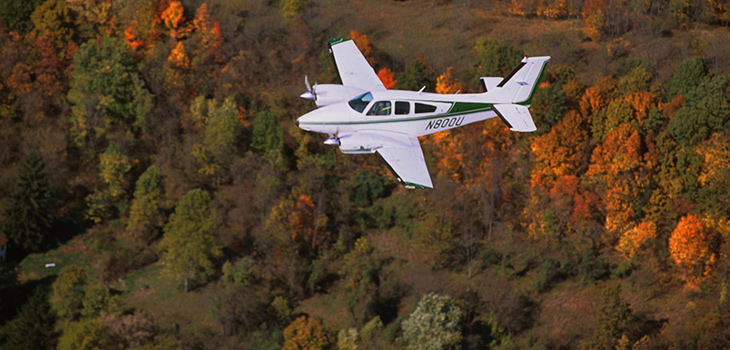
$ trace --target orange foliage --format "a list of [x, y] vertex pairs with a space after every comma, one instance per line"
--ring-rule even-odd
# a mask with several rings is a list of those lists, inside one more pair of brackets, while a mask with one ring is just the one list
[[442, 74], [437, 78], [436, 87], [435, 86], [436, 93], [443, 94], [453, 94], [463, 90], [464, 88], [463, 84], [453, 74], [453, 67], [448, 67], [446, 72]]
[[177, 67], [185, 70], [189, 68], [190, 60], [186, 54], [184, 45], [182, 41], [179, 41], [171, 52], [167, 60], [173, 64], [173, 65]]
[[634, 111], [635, 116], [641, 124], [646, 117], [647, 117], [650, 110], [657, 105], [657, 97], [654, 93], [643, 91], [639, 91], [630, 94], [625, 97], [625, 99], [631, 106]]
[[195, 17], [193, 21], [193, 29], [198, 32], [203, 32], [208, 30], [210, 26], [210, 17], [206, 3], [204, 3], [197, 9]]
[[284, 329], [284, 342], [282, 350], [325, 350], [329, 344], [329, 340], [322, 324], [319, 320], [306, 316], [300, 316], [288, 326]]
[[553, 1], [546, 1], [540, 2], [540, 4], [537, 8], [537, 15], [549, 18], [562, 18], [568, 16], [567, 1], [565, 0], [555, 0]]
[[161, 16], [162, 20], [165, 25], [170, 31], [171, 37], [176, 38], [178, 37], [178, 30], [181, 24], [184, 20], [184, 9], [180, 1], [171, 1], [168, 7], [162, 12]]
[[350, 38], [354, 41], [356, 45], [360, 50], [363, 55], [370, 64], [371, 66], [375, 65], [375, 58], [371, 55], [373, 55], [373, 46], [371, 42], [366, 34], [362, 34], [354, 30], [350, 30]]
[[603, 174], [607, 175], [608, 179], [616, 178], [620, 173], [635, 170], [641, 165], [641, 141], [639, 133], [630, 123], [623, 123], [617, 128], [609, 132], [604, 143], [597, 146], [594, 150], [591, 159], [591, 163], [587, 175], [592, 176]]
[[659, 107], [662, 112], [663, 117], [669, 119], [673, 117], [677, 110], [679, 110], [686, 102], [686, 101], [683, 95], [679, 95], [670, 101], [666, 103], [659, 103]]
[[703, 165], [698, 180], [702, 186], [706, 186], [724, 177], [730, 169], [730, 133], [726, 132], [720, 132], [711, 134], [710, 139], [703, 142], [694, 150], [703, 158]]
[[606, 220], [605, 227], [608, 232], [617, 235], [627, 230], [635, 214], [633, 206], [641, 188], [646, 185], [647, 180], [642, 171], [641, 139], [637, 130], [629, 123], [623, 123], [617, 128], [609, 132], [604, 143], [599, 145], [594, 149], [591, 159], [591, 163], [586, 174], [593, 182], [597, 184], [599, 189], [605, 189], [602, 195], [606, 213]]
[[[195, 55], [217, 49], [221, 46], [223, 41], [222, 32], [219, 23], [211, 20], [207, 6], [204, 2], [196, 12], [193, 22], [193, 30], [201, 36], [201, 44], [199, 49], [195, 51]], [[220, 57], [218, 61], [223, 60]]]
[[669, 238], [669, 247], [670, 255], [672, 259], [683, 273], [690, 279], [708, 274], [711, 270], [717, 258], [717, 244], [716, 239], [705, 225], [700, 217], [694, 214], [690, 214], [680, 219], [679, 223]]
[[545, 188], [551, 188], [555, 179], [560, 176], [574, 174], [579, 170], [586, 161], [588, 141], [587, 121], [585, 117], [575, 111], [571, 111], [562, 119], [547, 133], [533, 138], [531, 145], [533, 164], [531, 174], [531, 182], [533, 186], [541, 186]]
[[124, 38], [127, 43], [132, 49], [136, 50], [140, 48], [144, 45], [144, 41], [140, 38], [138, 34], [136, 34], [135, 27], [138, 23], [136, 21], [132, 21], [131, 25], [124, 31]]
[[608, 103], [610, 99], [610, 96], [616, 88], [616, 82], [614, 78], [610, 77], [604, 77], [593, 86], [585, 90], [584, 94], [579, 103], [581, 113], [585, 116], [589, 116], [604, 108]]
[[385, 87], [387, 89], [391, 89], [396, 85], [397, 81], [395, 78], [395, 76], [394, 72], [387, 68], [382, 68], [384, 69], [379, 70], [377, 74], [379, 78]]
[[616, 248], [628, 258], [631, 258], [637, 254], [645, 241], [651, 238], [656, 238], [656, 225], [652, 222], [642, 222], [637, 226], [623, 233], [621, 237], [618, 245]]
[[23, 63], [19, 61], [13, 68], [10, 75], [7, 80], [7, 85], [10, 90], [16, 95], [27, 94], [31, 89], [32, 84], [30, 76], [30, 67]]
[[40, 57], [39, 61], [34, 67], [33, 72], [35, 76], [35, 83], [38, 88], [49, 96], [53, 95], [61, 89], [62, 73], [62, 64], [61, 60], [57, 54], [51, 40], [44, 36], [39, 36], [34, 41], [34, 45]]

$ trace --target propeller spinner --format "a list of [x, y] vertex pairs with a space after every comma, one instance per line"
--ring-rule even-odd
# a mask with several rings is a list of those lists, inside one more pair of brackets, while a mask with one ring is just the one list
[[[305, 85], [307, 89], [308, 90], [299, 96], [302, 98], [308, 100], [315, 100], [316, 102], [316, 98], [317, 98], [315, 89], [313, 89], [308, 80], [308, 78], [305, 74]], [[314, 87], [316, 88], [316, 82]]]

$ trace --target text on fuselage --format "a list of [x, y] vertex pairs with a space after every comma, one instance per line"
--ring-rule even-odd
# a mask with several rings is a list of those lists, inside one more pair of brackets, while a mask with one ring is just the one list
[[453, 117], [440, 119], [429, 121], [428, 125], [426, 126], [425, 130], [434, 129], [452, 127], [459, 126], [463, 123], [464, 117]]

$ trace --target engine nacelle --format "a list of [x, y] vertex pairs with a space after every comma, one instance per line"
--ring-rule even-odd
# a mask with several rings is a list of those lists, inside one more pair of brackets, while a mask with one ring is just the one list
[[318, 107], [324, 106], [339, 102], [348, 101], [357, 96], [367, 92], [367, 91], [360, 89], [343, 85], [329, 84], [324, 84], [320, 85], [315, 85], [314, 88], [315, 102]]

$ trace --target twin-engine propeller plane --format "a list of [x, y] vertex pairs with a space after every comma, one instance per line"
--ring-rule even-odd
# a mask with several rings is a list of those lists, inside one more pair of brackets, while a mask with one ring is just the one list
[[323, 144], [339, 147], [344, 154], [378, 154], [399, 181], [407, 188], [433, 188], [432, 183], [419, 142], [417, 137], [462, 126], [498, 116], [511, 130], [521, 132], [535, 131], [536, 127], [528, 110], [539, 79], [551, 57], [526, 57], [505, 77], [481, 77], [482, 93], [458, 94], [441, 94], [413, 91], [387, 90], [352, 40], [344, 39], [332, 39], [327, 42], [343, 85], [327, 84], [310, 86], [306, 76], [305, 81], [308, 91], [300, 96], [305, 99], [314, 100], [319, 108], [298, 118], [295, 124], [302, 129], [331, 135]]

